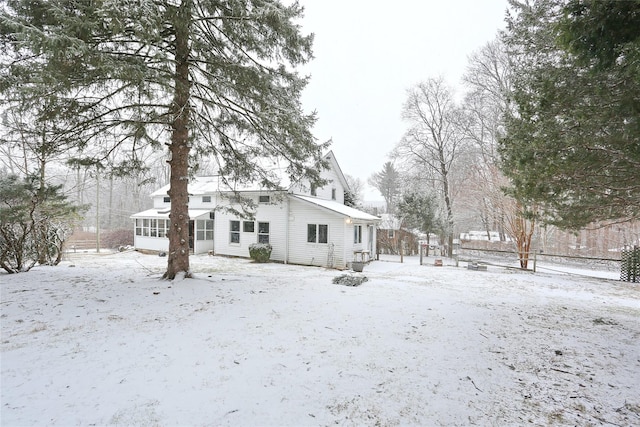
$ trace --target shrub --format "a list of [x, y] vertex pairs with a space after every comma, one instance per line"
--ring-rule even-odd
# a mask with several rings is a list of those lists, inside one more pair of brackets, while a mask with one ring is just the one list
[[62, 248], [71, 228], [71, 224], [78, 219], [83, 208], [69, 203], [62, 191], [62, 186], [52, 186], [41, 182], [39, 176], [29, 176], [23, 179], [11, 174], [11, 176], [0, 176], [0, 242], [0, 267], [9, 273], [17, 273], [27, 271], [37, 263], [44, 265], [58, 265], [62, 256]]
[[366, 276], [344, 274], [333, 278], [332, 282], [335, 284], [339, 284], [349, 286], [358, 286], [369, 280]]
[[256, 262], [260, 263], [264, 263], [269, 261], [272, 250], [272, 246], [267, 243], [254, 243], [249, 246], [249, 252], [250, 258]]
[[118, 229], [105, 232], [102, 238], [102, 246], [109, 248], [117, 248], [123, 246], [133, 246], [134, 242], [134, 234], [132, 229]]

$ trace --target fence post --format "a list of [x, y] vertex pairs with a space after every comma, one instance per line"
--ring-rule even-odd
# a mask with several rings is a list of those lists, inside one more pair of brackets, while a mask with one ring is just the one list
[[537, 251], [534, 251], [533, 254], [534, 255], [533, 260], [533, 270], [534, 274], [536, 272], [537, 258]]

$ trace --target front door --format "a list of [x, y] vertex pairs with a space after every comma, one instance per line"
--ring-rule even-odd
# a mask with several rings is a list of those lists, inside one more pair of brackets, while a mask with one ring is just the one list
[[368, 249], [371, 257], [374, 253], [373, 243], [374, 233], [374, 226], [370, 225], [368, 227]]
[[190, 252], [194, 253], [194, 226], [195, 222], [194, 220], [190, 220], [189, 223], [189, 246]]

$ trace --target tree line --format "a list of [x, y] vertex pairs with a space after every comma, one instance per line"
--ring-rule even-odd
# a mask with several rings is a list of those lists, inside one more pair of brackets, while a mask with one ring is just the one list
[[[299, 75], [297, 67], [311, 60], [313, 36], [303, 34], [297, 22], [304, 10], [298, 3], [273, 0], [128, 0], [124, 1], [8, 0], [0, 4], [0, 118], [2, 123], [3, 183], [16, 187], [27, 185], [34, 197], [16, 204], [17, 192], [7, 193], [0, 208], [0, 225], [14, 235], [16, 205], [28, 213], [30, 200], [40, 201], [39, 207], [60, 206], [63, 181], [79, 204], [103, 203], [110, 213], [117, 211], [118, 183], [141, 193], [128, 195], [139, 202], [156, 181], [170, 182], [172, 226], [166, 278], [189, 274], [187, 183], [190, 176], [208, 170], [220, 171], [231, 182], [259, 181], [269, 188], [279, 188], [277, 178], [258, 165], [267, 157], [285, 167], [291, 180], [307, 177], [313, 185], [321, 183], [319, 172], [328, 143], [316, 141], [311, 132], [316, 115], [304, 112], [299, 98], [309, 78]], [[369, 181], [383, 193], [389, 212], [398, 213], [409, 226], [441, 234], [449, 249], [461, 223], [474, 221], [515, 241], [525, 267], [535, 228], [542, 223], [573, 230], [595, 222], [634, 221], [640, 214], [640, 189], [637, 177], [640, 164], [640, 1], [509, 0], [505, 30], [468, 58], [464, 96], [458, 97], [444, 77], [429, 77], [408, 90], [402, 113], [407, 131], [389, 154], [389, 163]], [[52, 208], [46, 218], [74, 217], [82, 210], [67, 201], [68, 210]], [[344, 200], [356, 206], [361, 181], [348, 177], [352, 187]], [[10, 246], [6, 237], [0, 239], [3, 251]], [[31, 257], [44, 262], [47, 256], [36, 253]], [[168, 174], [158, 164], [168, 163]]]
[[[461, 231], [460, 223], [479, 225], [488, 233], [493, 230], [514, 241], [522, 267], [526, 268], [534, 234], [539, 226], [578, 230], [588, 225], [632, 222], [640, 217], [640, 39], [640, 1], [537, 0], [533, 1], [510, 0], [506, 18], [506, 29], [469, 57], [469, 63], [463, 78], [465, 92], [459, 101], [448, 81], [441, 77], [428, 78], [409, 89], [402, 112], [408, 129], [389, 154], [389, 162], [368, 180], [384, 197], [388, 211], [405, 220], [405, 226], [439, 234], [451, 253], [453, 236]], [[416, 209], [431, 204], [433, 208]]]

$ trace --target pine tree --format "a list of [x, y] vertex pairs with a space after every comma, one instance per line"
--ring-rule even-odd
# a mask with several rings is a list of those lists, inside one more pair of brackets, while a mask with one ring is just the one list
[[369, 184], [378, 189], [385, 200], [387, 212], [390, 213], [394, 213], [396, 208], [396, 204], [401, 192], [401, 188], [400, 175], [392, 162], [387, 162], [383, 165], [383, 169], [379, 172], [374, 173], [369, 179]]
[[509, 19], [505, 39], [514, 67], [513, 99], [515, 110], [507, 117], [506, 136], [499, 142], [504, 171], [513, 180], [515, 197], [544, 210], [546, 221], [567, 228], [577, 229], [597, 220], [627, 221], [640, 217], [640, 189], [638, 178], [640, 167], [640, 40], [640, 2], [564, 0], [538, 0], [534, 2], [520, 2], [513, 0], [511, 4], [515, 12]]
[[427, 244], [430, 244], [430, 233], [441, 233], [444, 229], [437, 215], [437, 204], [434, 196], [414, 193], [405, 193], [402, 197], [398, 205], [398, 214], [402, 221], [402, 226], [406, 228], [414, 228], [419, 230], [427, 235]]
[[39, 97], [49, 94], [68, 102], [74, 118], [71, 125], [59, 130], [80, 149], [99, 144], [104, 157], [119, 144], [129, 144], [134, 165], [136, 148], [148, 143], [157, 148], [167, 145], [171, 172], [169, 194], [171, 201], [168, 266], [164, 278], [172, 279], [179, 273], [190, 276], [188, 238], [188, 184], [191, 162], [201, 155], [213, 157], [228, 182], [258, 181], [267, 187], [278, 188], [279, 179], [258, 160], [269, 158], [284, 167], [292, 181], [306, 175], [312, 182], [320, 180], [318, 169], [326, 144], [318, 144], [310, 131], [316, 116], [303, 112], [299, 99], [307, 80], [296, 72], [294, 68], [312, 58], [312, 36], [303, 36], [295, 20], [304, 12], [297, 2], [287, 6], [276, 0], [124, 0], [73, 1], [69, 0], [8, 0], [0, 18], [0, 40], [8, 55], [1, 58], [0, 90], [8, 99], [18, 103], [35, 103]]

